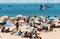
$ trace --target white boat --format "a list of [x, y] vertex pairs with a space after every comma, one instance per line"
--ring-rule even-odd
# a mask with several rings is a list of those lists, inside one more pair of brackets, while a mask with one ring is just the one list
[[43, 10], [47, 7], [45, 5], [41, 5], [40, 8], [42, 10]]
[[47, 3], [45, 4], [40, 5], [40, 9], [43, 10], [47, 8], [50, 8], [54, 5], [50, 3], [49, 4], [48, 0], [47, 1]]

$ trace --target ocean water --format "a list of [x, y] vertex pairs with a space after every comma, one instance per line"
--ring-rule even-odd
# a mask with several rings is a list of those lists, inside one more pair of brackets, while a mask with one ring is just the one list
[[[56, 16], [60, 17], [60, 4], [52, 4], [54, 5], [50, 8], [47, 8], [43, 10], [40, 10], [40, 5], [42, 4], [0, 4], [0, 9], [1, 7], [0, 12], [0, 16], [4, 15], [13, 16], [19, 15], [19, 14], [27, 16], [35, 16], [33, 15], [42, 16], [40, 15], [47, 16]], [[10, 5], [12, 7], [7, 7]]]

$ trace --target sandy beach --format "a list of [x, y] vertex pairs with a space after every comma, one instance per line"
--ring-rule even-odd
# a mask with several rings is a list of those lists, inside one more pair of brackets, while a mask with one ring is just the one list
[[[36, 37], [40, 39], [40, 36], [42, 39], [60, 39], [59, 35], [60, 36], [60, 28], [53, 28], [56, 27], [56, 26], [58, 27], [58, 26], [60, 26], [59, 24], [60, 24], [60, 19], [57, 20], [57, 17], [50, 17], [50, 18], [46, 18], [42, 16], [40, 17], [40, 19], [36, 16], [30, 18], [27, 18], [25, 16], [21, 16], [21, 15], [18, 16], [17, 19], [11, 19], [6, 16], [1, 17], [1, 23], [0, 24], [1, 26], [0, 26], [1, 28], [0, 28], [0, 39], [30, 39], [30, 37], [28, 37], [28, 36], [32, 35], [32, 38], [35, 39], [34, 36], [35, 35], [35, 37]], [[57, 26], [55, 22], [57, 22]], [[24, 37], [26, 35], [27, 37]], [[3, 21], [2, 18], [4, 19]], [[20, 30], [22, 31], [20, 32]], [[27, 32], [27, 34], [25, 34]], [[20, 36], [19, 34], [21, 34]], [[21, 33], [21, 32], [23, 32]], [[4, 23], [5, 23], [5, 24]], [[10, 32], [11, 31], [11, 32]], [[31, 34], [30, 34], [31, 33]], [[23, 35], [24, 34], [24, 35]]]
[[60, 4], [58, 0], [53, 0], [55, 1], [51, 0], [44, 0], [46, 1], [42, 0], [2, 0], [4, 1], [1, 0], [0, 3], [1, 1], [0, 6], [0, 39], [60, 39]]
[[[39, 35], [43, 38], [41, 39], [60, 39], [60, 29], [59, 28], [57, 29], [53, 30], [55, 31], [49, 32], [41, 32], [41, 35]], [[19, 36], [13, 36], [9, 34], [11, 33], [1, 33], [0, 31], [0, 39], [28, 39], [30, 38], [26, 38]]]

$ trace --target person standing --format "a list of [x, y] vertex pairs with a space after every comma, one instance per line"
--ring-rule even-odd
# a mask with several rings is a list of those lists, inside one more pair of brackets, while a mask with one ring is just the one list
[[15, 23], [16, 27], [17, 31], [19, 28], [19, 24], [17, 19], [16, 25]]

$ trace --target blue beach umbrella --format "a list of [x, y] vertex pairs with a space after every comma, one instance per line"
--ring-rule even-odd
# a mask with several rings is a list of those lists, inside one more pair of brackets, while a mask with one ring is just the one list
[[6, 23], [4, 26], [10, 27], [15, 25], [11, 23]]
[[44, 23], [42, 24], [40, 25], [42, 26], [46, 26], [44, 27], [50, 26], [48, 24]]
[[53, 17], [49, 17], [51, 18], [47, 18], [52, 21], [56, 19]]
[[29, 27], [26, 28], [29, 29], [31, 30], [35, 28], [33, 26], [29, 26]]

